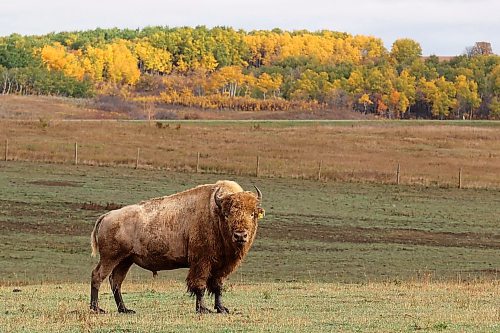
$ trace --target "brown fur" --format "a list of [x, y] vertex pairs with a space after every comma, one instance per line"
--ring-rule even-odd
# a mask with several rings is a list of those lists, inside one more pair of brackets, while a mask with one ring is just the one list
[[[258, 214], [263, 210], [255, 193], [244, 191], [237, 183], [230, 181], [220, 181], [215, 184], [204, 185], [173, 195], [153, 199], [106, 213], [98, 218], [91, 236], [92, 254], [100, 253], [100, 261], [92, 273], [91, 296], [91, 308], [96, 311], [101, 311], [97, 304], [98, 289], [103, 279], [111, 273], [110, 281], [119, 312], [130, 312], [125, 307], [121, 298], [121, 284], [130, 266], [134, 263], [153, 272], [188, 267], [189, 271], [186, 281], [188, 290], [197, 295], [197, 310], [201, 312], [205, 309], [203, 303], [203, 294], [206, 288], [216, 295], [216, 309], [227, 312], [220, 302], [222, 285], [227, 276], [236, 269], [249, 250], [256, 235]], [[234, 238], [234, 232], [248, 232], [248, 240], [243, 244], [237, 243]], [[214, 197], [217, 192], [220, 209]]]

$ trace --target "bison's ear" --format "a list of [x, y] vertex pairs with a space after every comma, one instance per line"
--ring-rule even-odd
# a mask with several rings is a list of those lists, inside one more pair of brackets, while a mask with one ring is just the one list
[[227, 195], [223, 196], [219, 193], [220, 189], [219, 187], [214, 194], [214, 200], [218, 208], [223, 215], [227, 216], [227, 212], [224, 209], [224, 204], [227, 200], [229, 196]]
[[258, 214], [258, 219], [263, 219], [265, 215], [265, 210], [263, 208], [259, 207], [257, 210]]
[[220, 192], [220, 188], [219, 188], [215, 191], [214, 196], [214, 200], [216, 204], [216, 205], [222, 212], [222, 199], [219, 193]]

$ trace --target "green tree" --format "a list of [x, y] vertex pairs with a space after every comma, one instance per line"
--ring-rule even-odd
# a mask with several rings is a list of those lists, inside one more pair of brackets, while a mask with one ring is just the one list
[[29, 39], [18, 34], [13, 34], [7, 37], [0, 37], [0, 65], [9, 68], [17, 68], [40, 65], [40, 63], [33, 53], [36, 44], [33, 38]]
[[292, 98], [302, 100], [315, 100], [319, 102], [324, 102], [327, 95], [333, 89], [333, 85], [329, 82], [328, 78], [328, 74], [324, 72], [317, 73], [313, 71], [308, 69], [301, 74], [299, 79], [296, 81], [295, 88], [294, 92], [292, 94]]
[[403, 38], [395, 41], [392, 45], [390, 55], [397, 65], [399, 72], [404, 69], [412, 65], [413, 62], [418, 59], [422, 56], [422, 51], [421, 47], [419, 43], [411, 39]]
[[494, 96], [489, 104], [490, 112], [490, 118], [493, 119], [500, 119], [500, 97], [499, 99], [496, 95], [495, 98]]
[[481, 103], [481, 99], [478, 93], [478, 86], [476, 82], [472, 80], [468, 80], [464, 75], [458, 75], [455, 81], [456, 97], [457, 101], [456, 106], [456, 115], [458, 118], [465, 117], [465, 112], [468, 112], [469, 120], [473, 118], [474, 111], [479, 107]]

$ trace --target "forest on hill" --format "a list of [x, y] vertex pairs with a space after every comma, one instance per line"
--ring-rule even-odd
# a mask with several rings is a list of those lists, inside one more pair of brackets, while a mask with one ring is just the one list
[[14, 34], [0, 38], [0, 94], [39, 95], [52, 95], [72, 97], [114, 96], [126, 101], [144, 106], [163, 105], [209, 109], [290, 111], [325, 110], [333, 109], [350, 110], [390, 118], [476, 119], [500, 119], [500, 56], [493, 54], [488, 43], [477, 43], [462, 54], [445, 61], [436, 56], [422, 57], [422, 50], [418, 42], [407, 38], [396, 40], [388, 51], [380, 38], [329, 31], [283, 31], [278, 29], [250, 32], [224, 27], [209, 28], [200, 25], [195, 28], [187, 27], [149, 27], [142, 29], [98, 29], [85, 31], [52, 33], [38, 36], [25, 36]]

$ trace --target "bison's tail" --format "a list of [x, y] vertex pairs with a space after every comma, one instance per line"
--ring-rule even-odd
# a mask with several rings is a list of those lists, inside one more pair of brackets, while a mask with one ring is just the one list
[[98, 234], [99, 227], [103, 219], [107, 214], [103, 214], [98, 218], [96, 222], [93, 230], [91, 234], [91, 241], [92, 257], [94, 257], [96, 256], [99, 249], [97, 238]]

